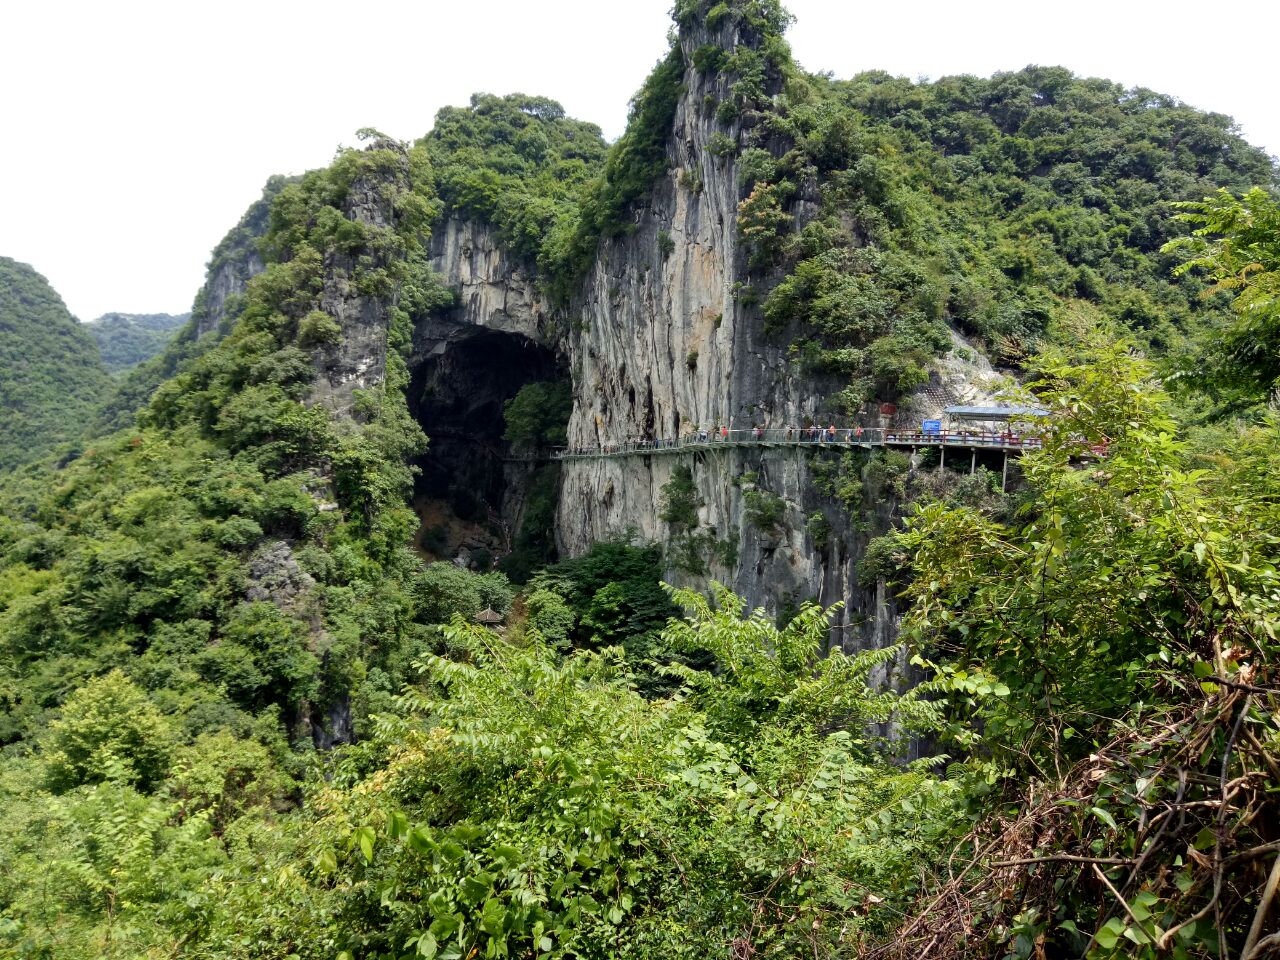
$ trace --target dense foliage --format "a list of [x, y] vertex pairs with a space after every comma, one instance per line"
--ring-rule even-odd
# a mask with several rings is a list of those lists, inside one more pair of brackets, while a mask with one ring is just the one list
[[538, 260], [548, 234], [575, 220], [579, 197], [585, 185], [600, 172], [607, 151], [598, 126], [566, 117], [560, 104], [545, 98], [515, 94], [504, 97], [476, 94], [468, 108], [446, 107], [438, 113], [432, 130], [423, 141], [435, 167], [440, 199], [458, 216], [492, 224], [509, 249], [532, 265]]
[[[1175, 202], [1197, 200], [1216, 190], [1274, 186], [1275, 170], [1265, 154], [1242, 141], [1227, 117], [1196, 111], [1167, 96], [1075, 76], [1061, 68], [1033, 67], [987, 79], [963, 76], [922, 84], [873, 72], [843, 81], [793, 75], [762, 128], [793, 146], [780, 155], [747, 142], [737, 161], [746, 196], [739, 211], [739, 230], [751, 255], [766, 322], [791, 340], [798, 361], [849, 380], [841, 401], [849, 410], [924, 383], [933, 357], [952, 348], [949, 325], [976, 339], [996, 358], [1016, 362], [1063, 334], [1069, 318], [1082, 304], [1109, 318], [1147, 348], [1169, 353], [1225, 307], [1221, 299], [1204, 301], [1198, 283], [1170, 272], [1177, 260], [1160, 248], [1180, 233]], [[792, 204], [817, 186], [822, 212], [801, 225], [792, 223]], [[780, 258], [786, 276], [773, 282]]]
[[[1274, 389], [1277, 221], [1270, 194], [1218, 194], [1184, 211], [1201, 233], [1160, 252], [1177, 228], [1169, 202], [1272, 181], [1273, 168], [1219, 117], [1053, 69], [917, 84], [873, 74], [844, 83], [800, 75], [781, 40], [787, 17], [773, 0], [681, 0], [676, 21], [700, 38], [691, 67], [726, 77], [713, 153], [742, 175], [738, 234], [764, 316], [805, 361], [848, 378], [847, 406], [919, 384], [956, 325], [1008, 359], [1026, 357], [1031, 397], [1051, 412], [1045, 449], [1023, 458], [1020, 491], [1005, 496], [986, 474], [926, 482], [895, 452], [812, 459], [816, 492], [861, 514], [917, 499], [906, 529], [872, 541], [854, 574], [867, 589], [895, 592], [906, 645], [830, 657], [832, 612], [804, 602], [772, 618], [712, 583], [705, 594], [661, 585], [666, 568], [696, 579], [737, 559], [704, 523], [693, 461], [673, 468], [660, 509], [663, 545], [610, 542], [556, 563], [548, 540], [559, 468], [530, 466], [527, 531], [505, 572], [477, 573], [412, 555], [411, 462], [430, 450], [405, 401], [413, 321], [455, 302], [427, 266], [431, 231], [449, 211], [484, 221], [561, 296], [662, 174], [687, 63], [677, 43], [636, 96], [627, 135], [606, 152], [597, 132], [542, 98], [479, 96], [411, 148], [381, 137], [292, 182], [275, 178], [209, 265], [256, 275], [233, 304], [198, 298], [192, 324], [164, 353], [130, 374], [103, 416], [126, 429], [98, 437], [60, 465], [17, 471], [0, 491], [0, 956], [133, 958], [684, 957], [1260, 957], [1276, 944], [1277, 657], [1280, 423], [1255, 405]], [[18, 297], [0, 300], [4, 385], [35, 384], [70, 409], [28, 361], [29, 319], [78, 332], [39, 278], [0, 260]], [[1186, 415], [1143, 353], [1183, 344], [1219, 375], [1224, 401], [1253, 407], [1248, 423]], [[563, 442], [569, 396], [561, 383], [533, 382], [505, 406], [505, 438], [530, 457]], [[386, 378], [351, 391], [344, 324], [385, 322]], [[761, 542], [787, 535], [785, 503], [748, 472], [732, 479]], [[821, 510], [806, 522], [815, 545], [831, 531]], [[496, 630], [472, 622], [487, 607], [505, 620]], [[906, 764], [905, 743], [930, 757]]]
[[1200, 389], [1238, 409], [1272, 397], [1280, 379], [1280, 208], [1274, 196], [1257, 187], [1238, 198], [1224, 189], [1200, 202], [1181, 203], [1182, 218], [1197, 226], [1192, 237], [1171, 241], [1164, 249], [1188, 257], [1177, 272], [1206, 271], [1213, 284], [1208, 293], [1226, 292], [1233, 295], [1234, 320], [1202, 330], [1197, 338], [1198, 345], [1179, 374]]
[[109, 378], [94, 338], [68, 312], [60, 297], [32, 267], [0, 256], [0, 473], [30, 462], [79, 440], [95, 409], [108, 389]]
[[85, 325], [98, 344], [104, 365], [110, 374], [118, 375], [161, 353], [182, 326], [188, 322], [191, 315], [108, 313]]
[[[920, 506], [899, 541], [912, 566], [904, 631], [936, 678], [929, 687], [949, 696], [952, 740], [1004, 795], [992, 803], [995, 820], [981, 824], [959, 852], [970, 865], [964, 874], [944, 875], [903, 929], [894, 956], [914, 956], [926, 941], [942, 956], [965, 956], [1010, 944], [1015, 955], [1222, 956], [1245, 943], [1263, 881], [1255, 849], [1274, 840], [1275, 798], [1263, 785], [1278, 752], [1274, 663], [1280, 517], [1275, 508], [1277, 423], [1238, 431], [1231, 451], [1206, 458], [1190, 443], [1176, 439], [1171, 402], [1127, 344], [1107, 339], [1075, 357], [1048, 352], [1037, 359], [1036, 397], [1052, 414], [1045, 450], [1022, 459], [1030, 496], [1016, 516], [997, 519], [983, 509], [937, 503]], [[1106, 441], [1106, 459], [1079, 463], [1081, 448]]]
[[[102, 439], [50, 482], [43, 477], [10, 486], [0, 530], [5, 565], [0, 592], [0, 655], [5, 665], [3, 739], [29, 737], [72, 688], [124, 659], [129, 673], [191, 731], [225, 728], [246, 735], [261, 716], [271, 724], [310, 724], [317, 704], [358, 689], [372, 666], [392, 660], [413, 615], [407, 594], [414, 565], [405, 546], [413, 518], [403, 503], [410, 475], [403, 461], [423, 441], [398, 392], [372, 391], [358, 399], [364, 430], [344, 430], [321, 409], [302, 404], [314, 374], [312, 355], [298, 343], [318, 303], [320, 261], [338, 250], [362, 252], [353, 280], [375, 291], [393, 274], [419, 298], [430, 297], [430, 281], [413, 258], [433, 210], [431, 196], [410, 186], [409, 168], [420, 159], [382, 141], [368, 151], [347, 151], [334, 165], [282, 190], [267, 240], [276, 247], [265, 272], [251, 283], [237, 328], [158, 389], [138, 431]], [[390, 190], [396, 226], [375, 229], [346, 218], [346, 193], [374, 176]], [[397, 354], [388, 365], [392, 391], [405, 376]], [[315, 468], [332, 463], [331, 486]], [[330, 497], [340, 510], [321, 509]]]

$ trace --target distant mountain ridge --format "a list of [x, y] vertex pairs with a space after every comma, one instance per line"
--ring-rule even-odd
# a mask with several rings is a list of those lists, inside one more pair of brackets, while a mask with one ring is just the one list
[[80, 436], [110, 388], [111, 380], [92, 334], [71, 315], [61, 297], [32, 266], [0, 256], [0, 473], [39, 459]]
[[176, 314], [133, 314], [114, 312], [103, 315], [84, 325], [97, 341], [106, 370], [113, 375], [122, 374], [163, 351], [180, 329], [191, 317], [190, 313]]

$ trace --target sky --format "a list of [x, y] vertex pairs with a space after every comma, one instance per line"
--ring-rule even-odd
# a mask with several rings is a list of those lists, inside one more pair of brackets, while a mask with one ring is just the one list
[[[623, 131], [627, 101], [665, 50], [671, 0], [442, 0], [334, 2], [330, 0], [112, 0], [42, 0], [0, 7], [0, 185], [0, 254], [35, 265], [82, 320], [108, 312], [183, 312], [189, 309], [211, 250], [257, 196], [267, 176], [323, 166], [366, 125], [407, 141], [426, 133], [439, 107], [467, 102], [472, 92], [539, 94], [561, 101], [570, 115], [599, 124], [610, 140]], [[1055, 65], [1176, 96], [1196, 107], [1232, 115], [1250, 141], [1280, 155], [1280, 109], [1276, 108], [1271, 43], [1280, 27], [1280, 3], [1246, 0], [1218, 6], [1172, 0], [1077, 0], [1069, 4], [981, 0], [860, 3], [855, 0], [783, 0], [798, 20], [789, 35], [795, 56], [804, 68], [844, 77], [872, 68], [914, 78], [1019, 69], [1028, 64]]]

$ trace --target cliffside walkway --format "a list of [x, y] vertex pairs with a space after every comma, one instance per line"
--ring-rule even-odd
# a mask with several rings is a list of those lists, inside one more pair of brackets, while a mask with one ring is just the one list
[[948, 450], [968, 451], [970, 473], [976, 472], [979, 451], [996, 451], [1002, 454], [1001, 488], [1007, 487], [1010, 455], [1041, 448], [1040, 436], [1009, 432], [971, 431], [920, 432], [873, 428], [836, 428], [834, 435], [827, 429], [785, 428], [730, 430], [725, 433], [709, 431], [679, 438], [629, 441], [621, 444], [589, 448], [570, 448], [556, 451], [551, 455], [558, 460], [590, 460], [626, 457], [672, 455], [740, 448], [787, 449], [869, 449], [882, 448], [905, 449], [915, 452], [921, 449], [938, 448], [940, 452], [938, 470], [945, 468]]
[[833, 437], [828, 430], [770, 428], [759, 430], [731, 430], [724, 434], [711, 431], [678, 438], [631, 441], [591, 448], [567, 448], [552, 453], [553, 459], [570, 460], [679, 454], [704, 450], [719, 450], [729, 448], [876, 448], [883, 447], [903, 449], [938, 448], [945, 451], [952, 448], [973, 451], [988, 450], [1017, 453], [1041, 448], [1039, 436], [1008, 433], [964, 431], [930, 433], [874, 428], [838, 428]]

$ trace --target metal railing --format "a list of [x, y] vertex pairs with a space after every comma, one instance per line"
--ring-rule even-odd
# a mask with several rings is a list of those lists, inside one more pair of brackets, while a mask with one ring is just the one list
[[933, 433], [876, 428], [840, 427], [833, 432], [828, 428], [769, 428], [701, 431], [676, 438], [636, 439], [596, 447], [563, 449], [552, 452], [553, 459], [577, 459], [674, 453], [683, 451], [737, 447], [830, 447], [853, 448], [890, 447], [953, 447], [1015, 451], [1038, 449], [1043, 445], [1040, 436], [1004, 432], [952, 431]]

